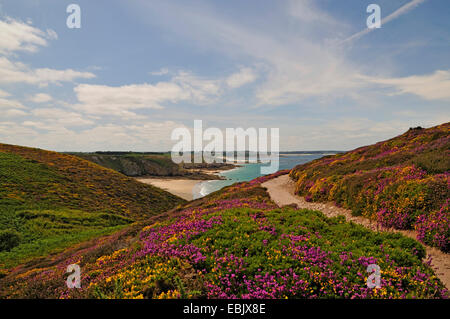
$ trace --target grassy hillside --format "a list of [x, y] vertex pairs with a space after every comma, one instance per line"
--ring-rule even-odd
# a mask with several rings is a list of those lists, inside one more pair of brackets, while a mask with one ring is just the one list
[[428, 129], [414, 128], [399, 136], [373, 145], [362, 147], [346, 153], [329, 156], [298, 166], [291, 171], [290, 175], [296, 182], [296, 192], [311, 201], [333, 201], [337, 204], [352, 210], [355, 215], [362, 215], [378, 221], [382, 226], [400, 229], [417, 229], [418, 239], [427, 244], [438, 247], [447, 253], [450, 249], [450, 213], [449, 209], [450, 195], [450, 122]]
[[165, 211], [183, 202], [181, 198], [154, 187], [140, 183], [123, 175], [74, 156], [30, 148], [0, 144], [0, 268], [9, 267], [32, 257], [44, 256], [50, 252], [90, 238], [114, 232], [133, 222]]
[[[398, 234], [376, 233], [352, 223], [346, 223], [343, 218], [326, 218], [321, 212], [302, 210], [291, 207], [278, 208], [271, 200], [261, 183], [287, 171], [248, 182], [233, 185], [178, 209], [148, 220], [148, 226], [141, 229], [126, 230], [92, 243], [80, 249], [65, 253], [39, 265], [28, 265], [0, 281], [0, 297], [93, 298], [319, 298], [443, 298], [449, 295], [426, 262], [422, 261], [426, 250], [416, 241]], [[66, 266], [74, 262], [78, 263], [82, 271], [81, 289], [67, 289], [64, 281], [67, 277]], [[381, 289], [371, 289], [367, 287], [367, 265], [377, 263], [381, 269]]]

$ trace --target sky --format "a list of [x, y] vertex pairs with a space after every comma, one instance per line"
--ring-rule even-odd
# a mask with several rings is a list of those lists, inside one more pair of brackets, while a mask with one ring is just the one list
[[[390, 138], [416, 126], [429, 127], [450, 121], [450, 6], [447, 0], [244, 0], [70, 0], [0, 0], [0, 142], [61, 151], [95, 151], [99, 150], [168, 151], [176, 142], [170, 139], [172, 130], [179, 127], [193, 128], [194, 120], [203, 120], [203, 128], [280, 128], [280, 150], [347, 150]], [[382, 28], [368, 30], [366, 8], [373, 2], [381, 7]], [[79, 4], [81, 11], [81, 28], [68, 28], [66, 7], [72, 3]]]

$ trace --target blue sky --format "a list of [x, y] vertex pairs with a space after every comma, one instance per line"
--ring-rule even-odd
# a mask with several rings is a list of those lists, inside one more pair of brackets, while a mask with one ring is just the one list
[[[248, 0], [215, 1], [83, 0], [0, 0], [0, 142], [38, 147], [61, 151], [126, 150], [146, 151], [169, 150], [174, 143], [169, 137], [175, 127], [192, 127], [194, 119], [202, 119], [204, 127], [253, 127], [280, 128], [280, 149], [288, 150], [350, 149], [389, 138], [417, 125], [428, 127], [450, 121], [450, 7], [447, 0], [284, 0], [274, 1]], [[381, 8], [383, 23], [381, 29], [366, 32], [367, 6], [376, 2]], [[81, 7], [81, 29], [68, 29], [66, 7], [75, 2]]]

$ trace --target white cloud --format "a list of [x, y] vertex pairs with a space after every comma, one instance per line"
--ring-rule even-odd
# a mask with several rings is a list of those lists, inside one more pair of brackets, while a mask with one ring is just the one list
[[34, 127], [40, 129], [47, 129], [49, 126], [41, 122], [33, 121], [31, 121], [27, 120], [22, 123], [23, 126], [30, 127]]
[[237, 88], [242, 86], [246, 84], [254, 82], [256, 79], [256, 75], [252, 69], [250, 68], [241, 68], [241, 70], [237, 73], [235, 73], [229, 76], [226, 80], [227, 85], [232, 88]]
[[290, 15], [298, 19], [303, 23], [309, 23], [325, 25], [332, 26], [338, 26], [342, 27], [343, 23], [327, 13], [319, 9], [316, 2], [312, 0], [290, 0], [289, 2], [288, 11]]
[[189, 72], [184, 72], [182, 71], [172, 78], [172, 82], [176, 84], [183, 89], [183, 99], [199, 104], [207, 104], [213, 102], [221, 93], [221, 79], [208, 79], [196, 76]]
[[0, 99], [0, 108], [10, 108], [21, 109], [25, 109], [25, 106], [21, 103], [18, 101], [9, 99], [1, 98]]
[[13, 62], [4, 57], [0, 57], [0, 83], [19, 83], [36, 84], [44, 87], [50, 83], [70, 82], [80, 78], [88, 79], [96, 77], [93, 73], [87, 72], [81, 72], [70, 69], [58, 70], [47, 68], [43, 68], [33, 69], [20, 62]]
[[136, 84], [113, 87], [113, 86], [100, 85], [80, 84], [74, 88], [79, 103], [75, 104], [73, 107], [78, 110], [90, 114], [98, 114], [118, 116], [129, 119], [138, 118], [140, 117], [131, 110], [144, 109], [161, 109], [167, 104], [183, 101], [190, 102], [197, 104], [208, 104], [213, 102], [221, 93], [221, 85], [219, 80], [204, 79], [183, 71], [174, 76], [170, 81], [163, 82], [159, 82], [155, 84]]
[[46, 68], [31, 69], [22, 63], [18, 62], [12, 62], [5, 58], [0, 58], [0, 83], [24, 83], [46, 85], [49, 83], [69, 82], [79, 78], [84, 78], [88, 79], [96, 76], [89, 72], [80, 72], [70, 69], [62, 70], [58, 70]]
[[[310, 98], [322, 101], [332, 101], [338, 98], [347, 98], [354, 101], [360, 100], [364, 90], [375, 88], [374, 80], [364, 75], [367, 66], [350, 59], [342, 46], [336, 43], [337, 36], [350, 28], [345, 23], [336, 19], [319, 8], [317, 2], [309, 0], [288, 1], [286, 8], [287, 15], [280, 18], [288, 19], [290, 15], [301, 22], [298, 26], [290, 20], [288, 22], [270, 23], [270, 29], [265, 24], [264, 17], [251, 23], [243, 23], [214, 11], [213, 7], [199, 4], [195, 6], [172, 2], [156, 3], [150, 4], [146, 13], [159, 12], [148, 20], [160, 25], [204, 50], [215, 50], [228, 55], [233, 59], [248, 59], [261, 66], [258, 84], [252, 87], [255, 101], [251, 101], [251, 105], [275, 105], [298, 104]], [[403, 93], [408, 92], [430, 99], [446, 98], [448, 90], [446, 73], [438, 73], [429, 78], [425, 77], [413, 77], [406, 79], [379, 80], [379, 84], [390, 85]], [[426, 0], [412, 0], [385, 18], [383, 22], [388, 23], [405, 14]], [[227, 79], [228, 86], [233, 88], [233, 82], [238, 87], [244, 74], [236, 74]], [[253, 80], [249, 74], [248, 83]]]
[[293, 60], [282, 62], [275, 64], [269, 74], [267, 81], [257, 89], [256, 96], [261, 104], [276, 105], [282, 105], [296, 103], [311, 97], [323, 99], [333, 97], [351, 96], [351, 94], [356, 93], [356, 89], [363, 87], [365, 84], [360, 81], [357, 70], [348, 65], [344, 59], [322, 52], [324, 53], [317, 53], [321, 56], [322, 62], [311, 60], [307, 63], [303, 64], [302, 62]]
[[57, 124], [68, 127], [79, 126], [92, 125], [96, 123], [89, 119], [87, 119], [80, 114], [72, 111], [68, 111], [63, 109], [53, 108], [38, 108], [40, 109], [35, 109], [31, 112], [33, 115], [41, 120], [45, 120], [47, 124], [51, 124], [52, 125]]
[[[195, 6], [169, 2], [148, 4], [148, 15], [158, 11], [158, 15], [152, 15], [148, 21], [161, 25], [204, 50], [214, 50], [231, 57], [248, 59], [262, 67], [261, 79], [255, 92], [256, 101], [252, 101], [252, 105], [280, 105], [299, 102], [306, 98], [339, 95], [354, 94], [355, 89], [362, 86], [358, 67], [345, 57], [342, 48], [334, 46], [327, 38], [335, 38], [336, 34], [348, 28], [342, 22], [321, 24], [316, 22], [333, 20], [325, 13], [319, 10], [312, 1], [303, 1], [299, 2], [290, 2], [281, 18], [286, 20], [286, 14], [300, 21], [298, 28], [286, 27], [283, 21], [280, 25], [272, 24], [268, 27], [267, 21], [262, 17], [253, 23], [244, 23], [222, 16], [208, 6], [199, 5]], [[311, 32], [304, 32], [305, 29]]]
[[158, 71], [150, 72], [151, 75], [159, 76], [168, 74], [169, 72], [168, 68], [162, 68]]
[[5, 91], [0, 89], [0, 99], [2, 97], [6, 97], [10, 96], [10, 93], [9, 93]]
[[7, 17], [3, 20], [0, 20], [0, 53], [4, 55], [0, 60], [0, 83], [21, 83], [36, 84], [44, 87], [50, 83], [70, 82], [80, 78], [87, 79], [94, 78], [95, 74], [88, 72], [81, 72], [70, 69], [58, 70], [47, 68], [40, 68], [34, 69], [20, 62], [15, 62], [5, 55], [11, 54], [13, 57], [15, 52], [23, 51], [35, 53], [41, 47], [48, 45], [48, 40], [53, 40], [58, 38], [57, 34], [54, 30], [50, 29], [43, 31], [26, 23]]
[[8, 109], [6, 110], [2, 110], [1, 113], [2, 117], [6, 118], [19, 117], [25, 116], [29, 114], [28, 113], [22, 110], [12, 109]]
[[29, 99], [29, 100], [36, 103], [41, 103], [48, 102], [52, 100], [52, 98], [49, 94], [43, 93], [39, 93], [32, 96]]
[[18, 117], [27, 115], [26, 108], [22, 103], [16, 100], [10, 99], [6, 97], [10, 97], [10, 94], [4, 91], [0, 90], [0, 118], [7, 118]]
[[[381, 20], [381, 24], [382, 26], [405, 14], [419, 5], [426, 1], [427, 0], [412, 0]], [[374, 29], [367, 28], [363, 30], [354, 34], [343, 41], [341, 42], [344, 43], [349, 42], [357, 39], [377, 29]]]
[[40, 46], [47, 46], [48, 44], [47, 39], [56, 39], [58, 34], [53, 30], [49, 29], [45, 32], [26, 23], [7, 17], [4, 21], [0, 20], [0, 34], [2, 35], [0, 38], [0, 53], [7, 54], [17, 51], [36, 52]]
[[[106, 124], [97, 126], [91, 129], [85, 130], [79, 133], [74, 134], [76, 142], [73, 148], [77, 148], [86, 149], [87, 144], [90, 151], [99, 150], [122, 150], [126, 151], [131, 150], [144, 151], [155, 150], [153, 151], [170, 150], [174, 142], [170, 139], [172, 130], [178, 127], [183, 127], [182, 124], [171, 121], [153, 122], [155, 121], [148, 121], [143, 125], [124, 125]], [[92, 141], [92, 136], [96, 136], [95, 141]], [[89, 144], [85, 142], [90, 141]]]
[[407, 93], [419, 96], [427, 100], [450, 100], [450, 70], [438, 70], [433, 73], [428, 75], [417, 75], [405, 77], [393, 78], [384, 78], [362, 77], [367, 81], [381, 85], [386, 87], [390, 87], [396, 90], [393, 94], [405, 94]]
[[75, 151], [120, 150], [127, 151], [131, 150], [138, 151], [163, 151], [170, 150], [174, 142], [170, 140], [172, 130], [178, 127], [184, 127], [182, 124], [171, 121], [154, 122], [148, 121], [143, 125], [131, 125], [103, 124], [87, 129], [79, 131], [69, 129], [59, 123], [49, 123], [45, 121], [37, 120], [29, 120], [20, 124], [12, 122], [0, 122], [0, 140], [5, 143], [36, 147], [59, 151]]
[[280, 141], [280, 149], [283, 150], [350, 150], [365, 145], [369, 145], [380, 141], [389, 139], [405, 132], [411, 127], [421, 126], [424, 127], [430, 127], [441, 124], [450, 118], [448, 115], [436, 114], [432, 114], [424, 112], [420, 118], [413, 119], [403, 116], [396, 119], [392, 118], [385, 120], [376, 120], [364, 117], [340, 117], [330, 120], [323, 120], [319, 126], [316, 122], [309, 123], [305, 121], [300, 125], [291, 125], [288, 123], [282, 127], [282, 131], [283, 137]]
[[[173, 104], [222, 105], [231, 105], [235, 100], [246, 99], [245, 105], [275, 105], [292, 104], [302, 107], [313, 98], [312, 106], [316, 108], [325, 98], [333, 102], [325, 107], [327, 114], [320, 118], [312, 116], [310, 121], [306, 121], [301, 112], [292, 111], [291, 118], [280, 113], [280, 117], [271, 110], [248, 115], [244, 110], [243, 115], [236, 117], [236, 112], [205, 112], [180, 108], [154, 112], [156, 119], [179, 118], [187, 121], [194, 116], [214, 117], [213, 123], [222, 123], [227, 116], [231, 127], [240, 123], [245, 126], [251, 116], [255, 126], [265, 120], [268, 126], [281, 124], [282, 130], [292, 130], [287, 134], [283, 133], [282, 143], [289, 142], [293, 149], [305, 148], [309, 149], [328, 148], [333, 144], [350, 148], [403, 132], [403, 127], [415, 126], [409, 121], [386, 120], [378, 122], [365, 119], [360, 113], [351, 115], [359, 118], [345, 118], [346, 106], [336, 111], [330, 106], [343, 106], [334, 98], [344, 96], [355, 100], [359, 97], [363, 108], [372, 103], [378, 107], [377, 90], [371, 90], [381, 85], [394, 89], [396, 94], [411, 93], [430, 99], [448, 99], [448, 71], [439, 71], [430, 75], [400, 78], [391, 78], [363, 76], [357, 59], [349, 59], [342, 47], [335, 46], [329, 38], [342, 39], [349, 27], [344, 22], [334, 19], [311, 0], [288, 1], [286, 6], [269, 13], [270, 24], [263, 16], [249, 15], [249, 21], [241, 21], [214, 10], [214, 5], [201, 6], [202, 1], [187, 5], [182, 1], [176, 6], [175, 1], [144, 4], [149, 6], [148, 23], [159, 23], [183, 37], [182, 45], [193, 45], [206, 56], [211, 49], [225, 55], [223, 66], [234, 60], [237, 65], [252, 65], [221, 76], [203, 77], [188, 71], [178, 72], [164, 68], [149, 74], [154, 75], [170, 75], [157, 82], [111, 86], [98, 84], [77, 84], [74, 89], [77, 100], [76, 105], [53, 100], [52, 106], [63, 105], [63, 109], [54, 107], [30, 110], [18, 101], [11, 100], [8, 92], [0, 91], [0, 127], [0, 141], [58, 150], [167, 150], [174, 144], [170, 140], [171, 130], [181, 124], [170, 121], [158, 121], [139, 114], [138, 110], [163, 108]], [[0, 83], [25, 83], [39, 85], [55, 84], [96, 77], [92, 73], [73, 70], [36, 69], [15, 60], [18, 52], [34, 52], [40, 47], [47, 46], [49, 41], [57, 38], [56, 32], [38, 30], [38, 38], [27, 39], [20, 35], [20, 41], [12, 44], [0, 42], [1, 51], [10, 54], [0, 58]], [[249, 84], [246, 89], [254, 98], [247, 101], [247, 95], [224, 101], [231, 90]], [[26, 119], [19, 118], [21, 125], [3, 120], [3, 114], [13, 117], [29, 115]], [[29, 98], [44, 102], [50, 97], [37, 94]], [[361, 88], [370, 89], [372, 100], [362, 94]], [[335, 121], [327, 122], [329, 117], [337, 117]], [[293, 124], [284, 123], [285, 119]]]
[[74, 106], [79, 110], [93, 114], [107, 114], [120, 116], [127, 115], [124, 113], [130, 110], [146, 108], [158, 109], [162, 108], [161, 103], [166, 102], [176, 102], [181, 99], [185, 99], [186, 95], [180, 87], [173, 83], [161, 82], [154, 85], [148, 84], [137, 84], [114, 87], [103, 85], [97, 85], [81, 84], [74, 88], [74, 90], [80, 103]]
[[18, 124], [14, 122], [8, 122], [2, 121], [0, 124], [0, 140], [2, 143], [17, 144], [29, 146], [34, 146], [30, 144], [31, 140], [37, 137], [37, 132], [31, 128]]
[[58, 39], [58, 37], [57, 33], [53, 30], [52, 29], [48, 29], [46, 30], [48, 38], [54, 40]]

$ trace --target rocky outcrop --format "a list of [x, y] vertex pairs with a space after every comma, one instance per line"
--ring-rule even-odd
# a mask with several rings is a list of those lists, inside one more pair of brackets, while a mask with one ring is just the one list
[[141, 153], [119, 154], [89, 153], [76, 153], [72, 154], [95, 163], [101, 166], [115, 170], [127, 176], [134, 177], [150, 176], [161, 177], [175, 177], [203, 180], [223, 179], [219, 176], [212, 173], [215, 170], [221, 170], [232, 169], [236, 165], [224, 163], [213, 163], [209, 164], [205, 163], [177, 164], [172, 161], [170, 155], [166, 154], [147, 154]]
[[185, 175], [181, 167], [171, 161], [170, 157], [162, 155], [144, 155], [140, 156], [126, 155], [121, 156], [111, 155], [87, 154], [77, 155], [97, 164], [117, 171], [125, 175], [133, 177], [142, 176], [181, 176]]

